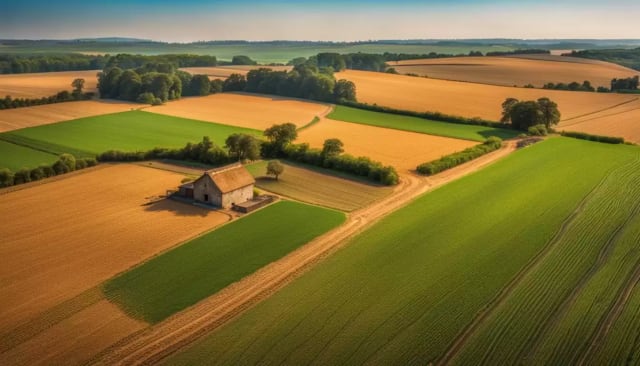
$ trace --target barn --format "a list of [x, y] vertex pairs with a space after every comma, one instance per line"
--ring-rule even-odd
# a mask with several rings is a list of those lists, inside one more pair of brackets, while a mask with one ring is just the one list
[[255, 181], [253, 177], [240, 163], [234, 164], [211, 170], [205, 171], [201, 177], [194, 181], [180, 186], [179, 194], [184, 197], [193, 199], [195, 201], [223, 208], [229, 208], [236, 204], [243, 203], [252, 199]]

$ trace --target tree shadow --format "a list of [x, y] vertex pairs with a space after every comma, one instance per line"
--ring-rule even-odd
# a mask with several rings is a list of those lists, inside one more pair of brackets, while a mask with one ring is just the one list
[[478, 131], [477, 133], [486, 139], [492, 136], [498, 137], [504, 140], [505, 139], [515, 138], [521, 132], [514, 130], [497, 128], [495, 129], [490, 129]]

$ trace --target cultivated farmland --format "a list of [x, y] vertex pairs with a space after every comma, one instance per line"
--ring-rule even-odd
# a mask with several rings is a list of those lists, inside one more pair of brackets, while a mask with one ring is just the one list
[[0, 75], [0, 97], [4, 98], [4, 96], [9, 95], [13, 98], [38, 98], [51, 96], [63, 90], [70, 91], [74, 88], [70, 85], [75, 78], [85, 78], [84, 91], [95, 92], [97, 87], [97, 74], [100, 70], [90, 70], [88, 71], [69, 71], [59, 72], [37, 73], [11, 74]]
[[539, 88], [548, 83], [563, 83], [590, 81], [594, 87], [601, 86], [609, 87], [612, 78], [624, 78], [632, 76], [639, 72], [616, 64], [601, 62], [574, 62], [575, 58], [547, 55], [545, 59], [531, 59], [511, 57], [464, 57], [409, 60], [387, 63], [401, 74], [412, 73], [437, 79], [453, 80], [496, 85], [522, 87], [527, 84], [531, 84]]
[[471, 125], [448, 123], [433, 121], [426, 119], [414, 117], [369, 111], [337, 105], [327, 118], [335, 120], [357, 123], [375, 126], [428, 134], [432, 135], [462, 139], [482, 142], [492, 135], [504, 139], [515, 137], [519, 132], [513, 130]]
[[364, 207], [381, 198], [391, 193], [392, 188], [373, 185], [335, 176], [334, 171], [308, 167], [282, 162], [285, 167], [284, 173], [276, 180], [272, 177], [267, 177], [265, 173], [267, 162], [263, 161], [246, 166], [256, 179], [256, 186], [267, 191], [305, 202], [345, 211], [351, 211]]
[[[182, 147], [188, 142], [200, 142], [203, 136], [208, 136], [221, 147], [229, 134], [241, 132], [257, 135], [261, 135], [259, 131], [224, 125], [156, 114], [140, 111], [130, 111], [119, 113], [85, 118], [59, 123], [24, 129], [0, 134], [0, 140], [10, 141], [26, 146], [57, 154], [67, 152], [79, 156], [95, 155], [110, 150], [135, 151], [147, 150], [156, 147]], [[0, 160], [0, 165], [4, 165], [4, 156]], [[24, 164], [20, 161], [17, 161], [13, 164]], [[17, 157], [12, 157], [13, 160], [21, 160]]]
[[[485, 321], [483, 309], [491, 315], [494, 311], [491, 301], [499, 307], [519, 298], [511, 292], [528, 281], [521, 278], [536, 277], [540, 286], [533, 291], [546, 290], [547, 294], [537, 298], [564, 303], [568, 294], [555, 289], [556, 275], [537, 270], [562, 260], [564, 252], [574, 247], [565, 232], [576, 230], [580, 222], [594, 218], [601, 223], [588, 229], [601, 236], [616, 235], [610, 228], [621, 227], [621, 242], [610, 243], [585, 233], [583, 245], [590, 253], [579, 260], [563, 261], [566, 272], [582, 268], [583, 277], [590, 274], [588, 263], [595, 265], [594, 279], [613, 279], [612, 287], [624, 288], [624, 275], [634, 268], [632, 257], [621, 262], [608, 255], [601, 259], [592, 252], [610, 245], [637, 257], [627, 244], [637, 233], [637, 215], [622, 220], [593, 213], [593, 209], [615, 196], [624, 197], [622, 216], [627, 212], [636, 213], [640, 194], [637, 190], [639, 150], [635, 147], [606, 145], [562, 138], [555, 138], [522, 150], [479, 172], [451, 183], [422, 197], [387, 217], [357, 237], [340, 251], [267, 300], [168, 360], [166, 365], [195, 364], [205, 361], [217, 364], [289, 363], [296, 364], [389, 364], [428, 363], [454, 353], [468, 344], [462, 332], [471, 324]], [[506, 323], [493, 323], [492, 337], [499, 338], [507, 331], [526, 333], [535, 322], [523, 320], [522, 327]], [[606, 314], [595, 308], [586, 313], [585, 323], [592, 324]], [[583, 328], [563, 341], [581, 341], [593, 334]], [[538, 305], [520, 311], [520, 316], [537, 317]], [[570, 312], [559, 313], [573, 328], [583, 324], [579, 319], [571, 322]], [[563, 357], [578, 350], [570, 347], [557, 349], [556, 356]], [[625, 340], [638, 335], [637, 328], [626, 328]], [[597, 271], [601, 262], [607, 264], [600, 268], [619, 268], [621, 272]], [[622, 189], [609, 183], [624, 178]], [[577, 291], [588, 300], [593, 294], [589, 291]], [[491, 340], [479, 336], [470, 338], [479, 342]], [[547, 327], [550, 323], [544, 321], [535, 323]], [[518, 345], [517, 339], [504, 346]], [[478, 350], [492, 350], [487, 346]], [[498, 356], [497, 351], [488, 356]]]
[[293, 202], [279, 202], [172, 250], [107, 282], [103, 288], [107, 297], [121, 306], [129, 314], [152, 324], [162, 320], [176, 312], [186, 308], [239, 280], [271, 262], [276, 260], [344, 221], [344, 215], [339, 212]]
[[574, 92], [507, 87], [451, 81], [361, 71], [350, 70], [336, 74], [336, 78], [342, 78], [350, 80], [356, 84], [358, 101], [366, 103], [419, 112], [433, 111], [466, 117], [478, 117], [491, 120], [499, 120], [501, 112], [501, 104], [508, 96], [523, 100], [531, 100], [543, 97], [548, 97], [557, 103], [564, 119], [575, 118], [611, 108], [637, 98], [632, 95], [583, 92]]
[[30, 167], [32, 168], [44, 164], [50, 165], [58, 159], [57, 155], [47, 153], [36, 150], [0, 140], [0, 164], [0, 168], [8, 168], [14, 172], [24, 167]]
[[[132, 165], [108, 165], [89, 169], [62, 179], [8, 192], [0, 192], [0, 216], [4, 219], [0, 231], [0, 256], [4, 259], [0, 270], [0, 292], [4, 295], [0, 309], [0, 354], [11, 349], [15, 357], [36, 358], [59, 357], [48, 345], [54, 343], [78, 353], [78, 357], [92, 355], [109, 345], [109, 340], [117, 339], [138, 328], [138, 322], [128, 320], [115, 308], [99, 303], [103, 299], [99, 291], [91, 290], [106, 279], [166, 249], [227, 221], [229, 217], [223, 214], [172, 201], [149, 203], [151, 199], [180, 184], [183, 176], [179, 174]], [[89, 334], [84, 330], [80, 331], [74, 324], [82, 324], [96, 331]], [[106, 324], [105, 319], [113, 319], [114, 324]], [[29, 349], [31, 354], [23, 354], [24, 349]], [[19, 345], [29, 340], [28, 346]]]
[[367, 156], [386, 165], [391, 165], [402, 171], [414, 170], [418, 164], [436, 159], [444, 155], [459, 151], [476, 144], [477, 142], [423, 134], [370, 126], [327, 119], [323, 120], [300, 132], [297, 141], [308, 143], [313, 147], [321, 148], [325, 140], [331, 138], [339, 138], [344, 144], [345, 152], [355, 156]]
[[640, 98], [636, 98], [630, 102], [606, 110], [580, 117], [562, 121], [557, 128], [558, 130], [577, 131], [599, 135], [616, 136], [623, 137], [627, 140], [640, 144]]
[[180, 100], [171, 102], [164, 105], [148, 108], [147, 111], [160, 114], [226, 124], [241, 127], [263, 130], [275, 124], [291, 122], [300, 127], [310, 122], [317, 116], [322, 116], [328, 113], [331, 109], [330, 105], [323, 103], [281, 97], [239, 93], [222, 93], [203, 97], [184, 98]]
[[89, 101], [82, 101], [68, 102], [36, 106], [12, 109], [0, 110], [0, 132], [5, 132], [13, 130], [70, 120], [74, 119], [127, 111], [141, 107], [141, 105], [127, 102], [111, 100], [93, 100]]

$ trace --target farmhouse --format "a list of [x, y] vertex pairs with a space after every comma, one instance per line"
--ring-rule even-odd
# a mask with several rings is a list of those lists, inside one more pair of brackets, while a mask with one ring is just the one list
[[203, 175], [193, 182], [184, 184], [180, 186], [179, 193], [182, 197], [190, 198], [196, 201], [224, 208], [229, 208], [234, 205], [243, 203], [252, 199], [255, 181], [251, 174], [239, 163], [234, 164], [211, 170], [205, 171]]

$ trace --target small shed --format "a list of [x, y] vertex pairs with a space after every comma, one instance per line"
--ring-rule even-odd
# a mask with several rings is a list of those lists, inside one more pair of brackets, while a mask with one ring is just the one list
[[224, 208], [229, 208], [236, 204], [243, 203], [252, 199], [255, 182], [253, 177], [241, 163], [234, 164], [211, 170], [205, 171], [201, 177], [191, 183], [183, 184], [179, 190], [180, 195], [186, 198], [191, 198], [196, 201]]

